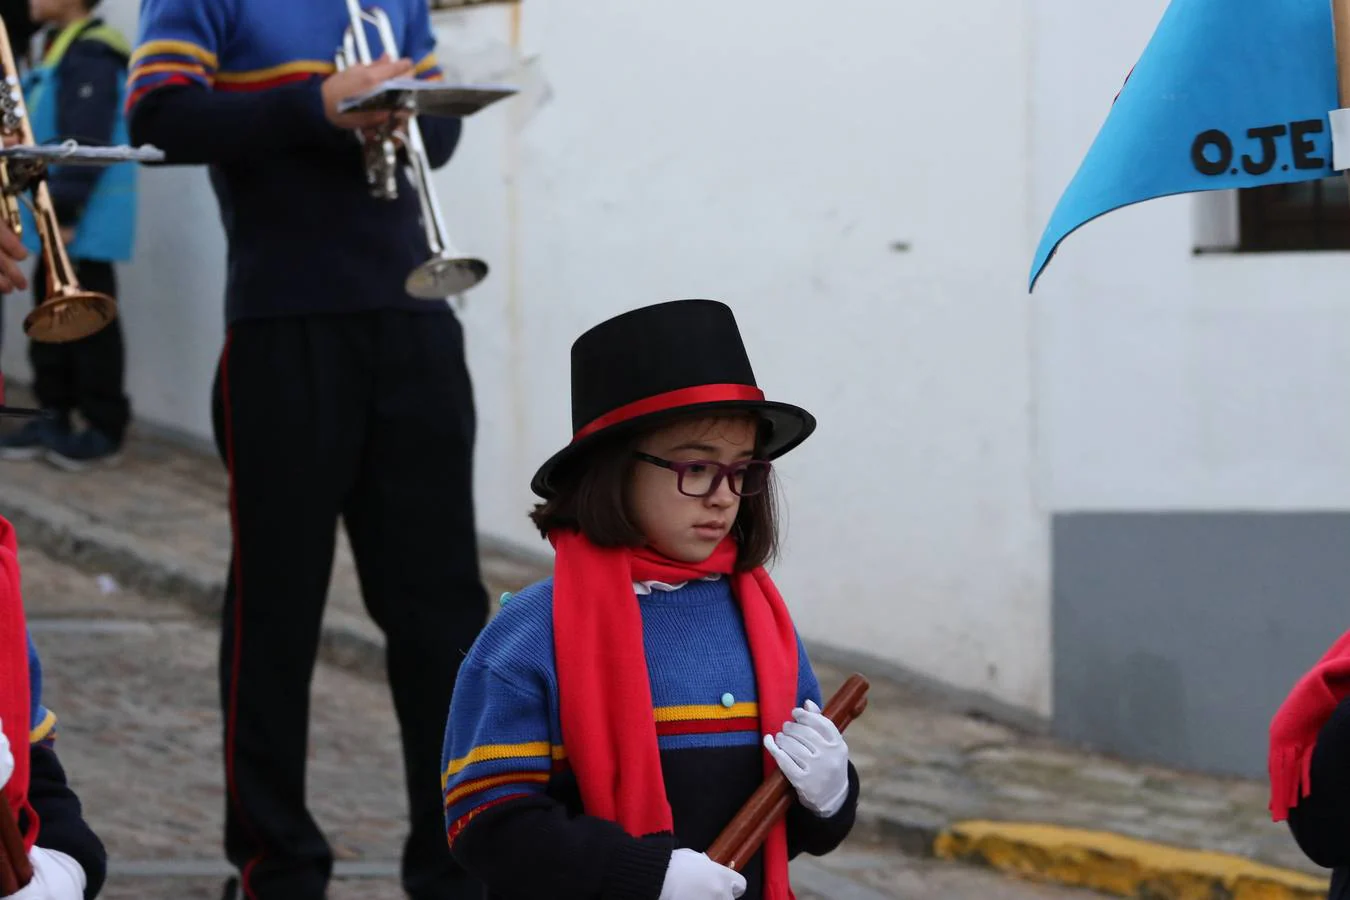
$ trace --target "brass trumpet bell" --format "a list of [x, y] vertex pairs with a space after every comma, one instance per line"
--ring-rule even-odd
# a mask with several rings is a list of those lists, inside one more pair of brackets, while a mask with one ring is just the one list
[[[47, 184], [41, 181], [35, 190], [36, 202], [33, 208], [47, 273], [46, 296], [24, 319], [25, 334], [35, 341], [45, 343], [63, 343], [78, 340], [101, 330], [117, 316], [117, 304], [112, 297], [84, 289], [78, 282], [60, 234], [51, 202]], [[11, 224], [18, 223], [17, 206]]]
[[[0, 157], [0, 217], [19, 237], [24, 233], [19, 204], [29, 191], [33, 197], [30, 206], [47, 273], [47, 297], [25, 318], [24, 331], [33, 341], [53, 343], [74, 341], [94, 333], [112, 321], [117, 314], [117, 305], [111, 297], [80, 288], [64, 244], [46, 180], [45, 164], [28, 161], [16, 162]], [[35, 142], [7, 29], [0, 21], [0, 139], [7, 147], [12, 143], [32, 146]]]
[[467, 291], [485, 279], [489, 270], [488, 264], [478, 258], [445, 256], [433, 258], [415, 269], [406, 280], [405, 289], [413, 297], [425, 300], [438, 300]]
[[68, 284], [49, 291], [46, 299], [24, 318], [24, 331], [32, 340], [42, 343], [62, 343], [78, 340], [98, 332], [113, 321], [117, 314], [117, 307], [113, 298], [100, 293], [83, 290]]

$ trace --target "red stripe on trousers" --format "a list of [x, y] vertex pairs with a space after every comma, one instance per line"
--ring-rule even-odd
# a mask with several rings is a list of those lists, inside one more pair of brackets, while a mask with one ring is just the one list
[[[224, 423], [224, 440], [229, 487], [229, 499], [232, 535], [234, 542], [233, 564], [234, 584], [234, 635], [232, 655], [230, 694], [227, 714], [226, 757], [226, 777], [230, 797], [245, 828], [253, 834], [255, 842], [261, 844], [239, 801], [234, 776], [234, 756], [239, 683], [239, 668], [242, 646], [242, 556], [238, 522], [238, 511], [229, 370], [229, 357], [233, 332], [227, 331], [221, 358], [221, 372], [222, 408]], [[264, 859], [265, 851], [260, 851], [259, 855], [247, 863], [241, 872], [241, 886], [247, 900], [257, 900], [250, 882], [251, 871]]]

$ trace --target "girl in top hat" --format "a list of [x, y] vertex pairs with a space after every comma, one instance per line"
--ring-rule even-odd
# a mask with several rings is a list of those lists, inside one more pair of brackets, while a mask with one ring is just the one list
[[[805, 409], [765, 399], [756, 383], [731, 310], [714, 300], [683, 300], [642, 308], [607, 321], [582, 335], [572, 347], [573, 441], [541, 466], [531, 486], [542, 499], [531, 518], [555, 549], [554, 575], [508, 599], [462, 663], [447, 725], [442, 785], [452, 854], [497, 897], [628, 898], [647, 900], [791, 897], [787, 861], [801, 851], [822, 856], [842, 843], [854, 820], [860, 782], [842, 735], [821, 712], [821, 691], [784, 602], [763, 567], [775, 552], [777, 535], [771, 462], [801, 443], [816, 425]], [[797, 794], [792, 809], [740, 873], [713, 862], [704, 852], [773, 769], [780, 767]]]
[[1314, 863], [1334, 870], [1328, 900], [1350, 900], [1350, 632], [1345, 633], [1295, 685], [1271, 722], [1269, 766], [1272, 791], [1270, 807], [1275, 822], [1287, 819], [1299, 847]]

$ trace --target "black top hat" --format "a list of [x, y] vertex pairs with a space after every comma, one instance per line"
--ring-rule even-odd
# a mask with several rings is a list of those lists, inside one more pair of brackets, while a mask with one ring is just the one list
[[13, 407], [5, 405], [5, 384], [3, 374], [0, 374], [0, 417], [16, 417], [33, 418], [47, 416], [47, 411], [37, 408]]
[[573, 440], [542, 465], [531, 482], [532, 491], [546, 499], [556, 492], [555, 476], [601, 439], [655, 425], [690, 411], [744, 410], [756, 414], [771, 426], [761, 454], [771, 460], [796, 447], [815, 430], [815, 417], [798, 406], [766, 400], [758, 387], [731, 308], [718, 301], [691, 298], [656, 304], [621, 314], [588, 330], [573, 343], [571, 354]]

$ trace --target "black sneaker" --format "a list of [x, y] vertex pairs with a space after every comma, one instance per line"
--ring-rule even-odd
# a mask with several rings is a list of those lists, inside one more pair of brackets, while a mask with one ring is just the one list
[[16, 432], [0, 437], [0, 459], [9, 460], [32, 460], [41, 456], [61, 439], [69, 436], [69, 425], [60, 419], [43, 417], [31, 420]]
[[83, 472], [99, 466], [114, 465], [121, 461], [121, 447], [103, 432], [93, 428], [87, 428], [79, 432], [68, 432], [52, 441], [45, 453], [45, 459], [56, 467], [72, 472]]

